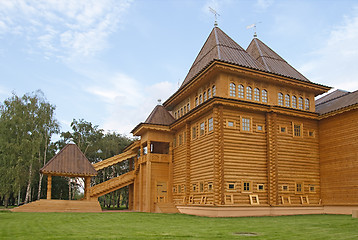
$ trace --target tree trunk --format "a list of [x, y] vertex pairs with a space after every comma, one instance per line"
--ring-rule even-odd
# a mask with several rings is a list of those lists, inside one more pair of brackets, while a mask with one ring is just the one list
[[68, 193], [69, 197], [69, 200], [71, 200], [71, 179], [69, 176], [68, 180], [69, 188], [69, 195]]
[[31, 186], [32, 170], [32, 161], [30, 164], [29, 173], [29, 177], [27, 186], [25, 200], [25, 204], [28, 203], [30, 196], [31, 190]]
[[[37, 199], [40, 200], [41, 194], [42, 183], [43, 175], [44, 174], [40, 173], [39, 183], [38, 192]], [[45, 147], [44, 154], [43, 163], [43, 167], [46, 163], [47, 153], [48, 145], [47, 140], [48, 138], [46, 133], [45, 142]]]

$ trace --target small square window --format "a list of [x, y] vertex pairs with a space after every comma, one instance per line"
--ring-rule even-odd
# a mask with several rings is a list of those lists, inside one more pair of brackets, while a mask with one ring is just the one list
[[286, 127], [280, 127], [280, 133], [286, 133], [287, 131]]
[[260, 191], [264, 191], [264, 184], [258, 184], [257, 186], [257, 190]]
[[196, 192], [197, 190], [197, 185], [195, 184], [193, 184], [193, 192]]
[[290, 190], [289, 189], [288, 185], [283, 185], [282, 187], [282, 191], [286, 192]]
[[210, 182], [208, 184], [208, 190], [209, 192], [213, 191], [213, 184], [214, 183]]
[[173, 193], [176, 193], [176, 186], [173, 186]]
[[235, 184], [233, 183], [229, 183], [228, 186], [229, 191], [230, 190], [234, 190], [235, 188]]
[[259, 132], [263, 132], [264, 130], [264, 126], [260, 124], [256, 125], [256, 131]]
[[234, 122], [232, 121], [228, 121], [227, 124], [228, 127], [234, 127]]
[[309, 191], [312, 192], [316, 192], [315, 187], [314, 185], [310, 185], [309, 187]]
[[308, 131], [308, 136], [310, 137], [314, 137], [315, 136], [315, 132], [313, 130], [309, 130], [311, 131]]

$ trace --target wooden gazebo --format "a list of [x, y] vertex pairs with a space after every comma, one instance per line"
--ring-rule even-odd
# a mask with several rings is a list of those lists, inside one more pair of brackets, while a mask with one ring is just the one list
[[90, 180], [92, 176], [96, 176], [97, 172], [89, 161], [81, 151], [76, 144], [67, 144], [64, 148], [51, 159], [44, 167], [39, 171], [48, 177], [47, 190], [47, 199], [51, 199], [52, 177], [53, 176], [79, 177], [83, 177], [85, 179], [85, 183], [84, 196], [86, 200], [90, 200], [90, 195], [89, 191], [90, 185]]

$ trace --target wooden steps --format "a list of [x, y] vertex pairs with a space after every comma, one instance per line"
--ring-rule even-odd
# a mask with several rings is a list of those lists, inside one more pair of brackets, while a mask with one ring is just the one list
[[91, 198], [98, 198], [98, 197], [114, 191], [124, 187], [134, 182], [135, 175], [134, 170], [124, 174], [123, 174], [115, 178], [113, 178], [102, 183], [95, 185], [89, 189]]
[[155, 212], [160, 213], [179, 213], [179, 211], [176, 206], [172, 203], [155, 203]]
[[12, 209], [13, 212], [102, 212], [101, 206], [97, 200], [88, 200], [90, 201], [84, 200], [52, 200], [42, 199]]

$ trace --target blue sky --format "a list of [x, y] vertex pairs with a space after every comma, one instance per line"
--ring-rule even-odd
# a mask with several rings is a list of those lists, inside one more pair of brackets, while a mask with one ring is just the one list
[[358, 90], [358, 1], [348, 0], [203, 0], [182, 1], [146, 0], [57, 0], [0, 0], [0, 101], [2, 102], [14, 92], [19, 95], [41, 89], [50, 103], [56, 105], [56, 117], [60, 122], [63, 130], [69, 130], [69, 125], [73, 118], [83, 118], [104, 129], [127, 134], [140, 122], [144, 121], [156, 104], [158, 99], [165, 100], [178, 88], [213, 27], [215, 17], [209, 10], [209, 6], [215, 9], [220, 15], [218, 19], [219, 27], [245, 49], [253, 37], [253, 29], [245, 29], [248, 25], [258, 22], [257, 27], [258, 37], [313, 82], [350, 91]]

